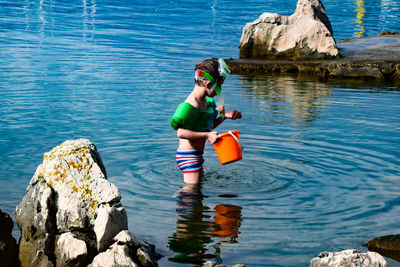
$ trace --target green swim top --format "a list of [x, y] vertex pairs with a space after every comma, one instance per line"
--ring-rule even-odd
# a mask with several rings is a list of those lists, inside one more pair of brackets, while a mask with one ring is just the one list
[[194, 107], [190, 104], [185, 102], [179, 104], [170, 122], [173, 129], [177, 130], [178, 128], [182, 128], [198, 132], [208, 132], [213, 129], [213, 125], [218, 113], [216, 109], [216, 105], [214, 101], [211, 97], [206, 97], [207, 109], [203, 110]]

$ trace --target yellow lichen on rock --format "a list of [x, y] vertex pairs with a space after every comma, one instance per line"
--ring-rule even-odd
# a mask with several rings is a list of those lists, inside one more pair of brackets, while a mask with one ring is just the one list
[[76, 185], [73, 185], [72, 188], [73, 193], [74, 192], [78, 192], [78, 187], [77, 189]]
[[71, 194], [79, 194], [79, 198], [87, 203], [92, 211], [97, 208], [98, 201], [93, 198], [92, 190], [90, 188], [90, 184], [89, 182], [92, 178], [90, 174], [93, 162], [90, 152], [91, 148], [88, 146], [78, 146], [67, 141], [44, 155], [42, 169], [38, 175], [38, 179], [44, 179], [49, 186], [53, 188], [62, 187], [66, 187], [70, 189]]

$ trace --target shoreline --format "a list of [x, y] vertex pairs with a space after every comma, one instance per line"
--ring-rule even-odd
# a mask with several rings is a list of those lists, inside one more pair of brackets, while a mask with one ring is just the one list
[[304, 74], [324, 79], [337, 78], [358, 78], [370, 80], [388, 81], [395, 82], [400, 82], [400, 56], [393, 58], [345, 58], [334, 60], [299, 60], [297, 61], [281, 59], [274, 60], [270, 59], [234, 59], [232, 58], [226, 59], [226, 62], [233, 73], [242, 75], [251, 74], [281, 73], [294, 74]]
[[335, 59], [316, 59], [294, 60], [289, 57], [285, 58], [232, 58], [226, 59], [226, 62], [234, 74], [248, 74], [255, 73], [259, 74], [272, 73], [304, 74], [318, 78], [326, 79], [337, 78], [375, 80], [379, 81], [400, 82], [400, 35], [396, 32], [388, 31], [381, 33], [374, 37], [369, 37], [341, 40], [337, 42], [337, 47], [342, 57]]

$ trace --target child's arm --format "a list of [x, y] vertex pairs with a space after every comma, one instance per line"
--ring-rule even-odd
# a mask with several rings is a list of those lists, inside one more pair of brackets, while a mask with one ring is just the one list
[[235, 110], [225, 113], [225, 118], [221, 117], [218, 118], [214, 121], [213, 128], [219, 127], [218, 126], [227, 118], [234, 120], [243, 118], [242, 117], [242, 114], [238, 110]]
[[214, 122], [213, 127], [214, 129], [218, 127], [226, 118], [227, 117], [218, 117]]
[[236, 110], [232, 110], [232, 111], [226, 113], [225, 116], [225, 117], [233, 120], [240, 119], [242, 118], [242, 115], [240, 111]]
[[211, 144], [215, 143], [218, 138], [218, 133], [214, 131], [210, 132], [197, 132], [189, 130], [182, 128], [178, 128], [177, 133], [177, 137], [181, 139], [195, 140], [202, 139], [208, 139], [208, 140]]

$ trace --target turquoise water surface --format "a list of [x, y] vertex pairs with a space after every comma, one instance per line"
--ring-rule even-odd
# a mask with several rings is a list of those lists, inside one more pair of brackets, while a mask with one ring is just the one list
[[[238, 129], [245, 148], [242, 161], [221, 167], [212, 146], [208, 145], [205, 152], [205, 178], [201, 191], [196, 194], [181, 193], [182, 178], [175, 162], [176, 134], [169, 124], [169, 120], [179, 102], [183, 101], [193, 86], [193, 68], [198, 61], [212, 57], [237, 58], [239, 41], [243, 26], [266, 11], [289, 15], [294, 12], [296, 1], [184, 1], [40, 0], [0, 1], [0, 188], [0, 208], [11, 214], [19, 203], [44, 153], [68, 139], [87, 138], [96, 144], [104, 162], [110, 181], [120, 189], [123, 204], [127, 209], [130, 230], [146, 241], [154, 244], [162, 255], [159, 266], [188, 266], [207, 260], [228, 264], [243, 263], [247, 266], [308, 266], [310, 259], [321, 252], [354, 248], [366, 251], [362, 245], [374, 237], [398, 233], [400, 214], [400, 88], [397, 84], [335, 80], [327, 82], [292, 76], [262, 75], [243, 76], [234, 74], [224, 83], [223, 92], [227, 109], [240, 109], [243, 115], [243, 120], [225, 122], [218, 131]], [[335, 1], [324, 1], [336, 39], [370, 37], [386, 30], [400, 31], [400, 1]], [[14, 236], [19, 237], [18, 229], [14, 229]]]

